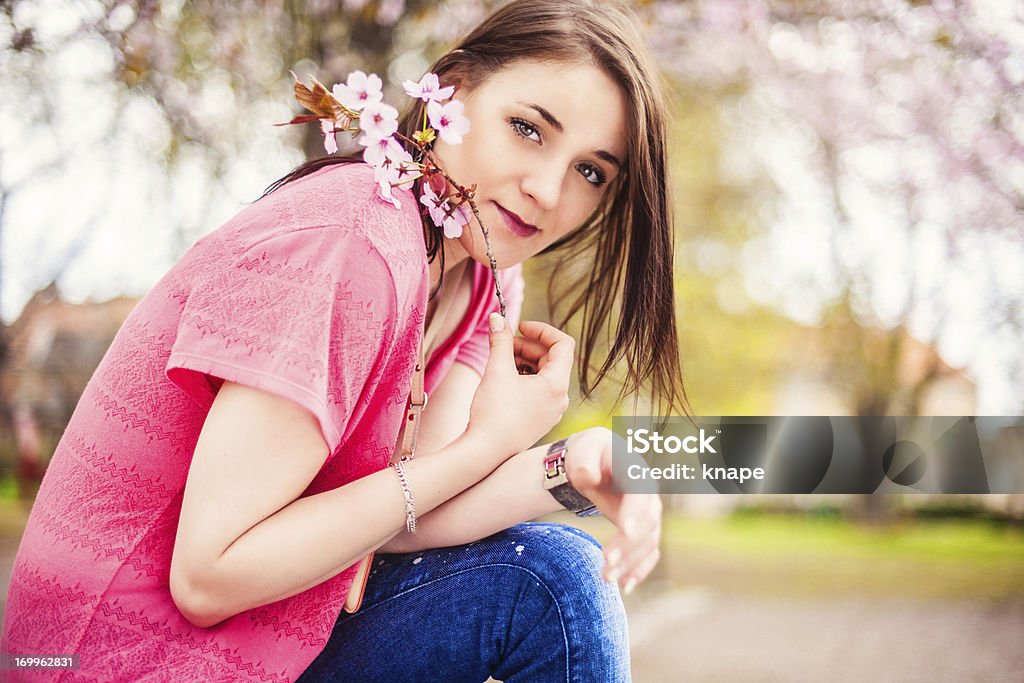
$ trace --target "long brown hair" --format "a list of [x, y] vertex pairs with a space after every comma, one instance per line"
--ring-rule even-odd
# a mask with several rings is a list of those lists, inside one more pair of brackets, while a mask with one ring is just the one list
[[[591, 64], [603, 70], [621, 89], [631, 121], [625, 164], [597, 210], [579, 228], [541, 252], [560, 252], [556, 270], [563, 275], [582, 255], [593, 256], [593, 266], [567, 283], [548, 283], [549, 310], [563, 312], [556, 325], [562, 329], [576, 314], [581, 314], [579, 386], [586, 398], [612, 369], [625, 362], [625, 378], [618, 399], [650, 386], [653, 408], [690, 415], [681, 372], [675, 316], [673, 265], [673, 230], [667, 192], [666, 110], [657, 72], [647, 51], [642, 29], [627, 4], [594, 0], [513, 0], [496, 11], [450, 52], [441, 57], [431, 69], [445, 85], [455, 83], [469, 91], [509, 64], [522, 60]], [[264, 196], [286, 183], [331, 164], [358, 161], [358, 156], [320, 158], [305, 163], [269, 187]], [[399, 121], [399, 130], [410, 138], [422, 120], [424, 102], [418, 101]], [[429, 260], [443, 253], [441, 232], [424, 220], [424, 234]], [[595, 366], [593, 356], [613, 315], [617, 318], [614, 336], [604, 360]]]

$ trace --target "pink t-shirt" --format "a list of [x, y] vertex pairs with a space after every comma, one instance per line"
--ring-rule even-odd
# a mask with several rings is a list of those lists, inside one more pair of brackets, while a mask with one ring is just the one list
[[[294, 681], [324, 647], [352, 582], [355, 566], [300, 594], [241, 613], [208, 629], [194, 627], [178, 612], [169, 592], [169, 570], [186, 477], [199, 433], [219, 386], [227, 379], [275, 393], [302, 405], [317, 418], [331, 454], [303, 495], [327, 491], [384, 468], [393, 450], [406, 405], [417, 346], [421, 338], [429, 285], [426, 255], [416, 198], [408, 191], [397, 192], [400, 210], [376, 197], [371, 168], [356, 164], [331, 166], [289, 184], [244, 209], [221, 228], [199, 240], [136, 307], [121, 328], [85, 390], [48, 467], [14, 563], [0, 652], [12, 654], [80, 654], [81, 670], [64, 672], [3, 672], [11, 680], [181, 681]], [[428, 360], [426, 388], [430, 393], [457, 359], [482, 373], [488, 352], [487, 315], [497, 308], [489, 269], [474, 262], [472, 304], [457, 330]], [[519, 267], [501, 272], [512, 322], [518, 318], [524, 287]]]

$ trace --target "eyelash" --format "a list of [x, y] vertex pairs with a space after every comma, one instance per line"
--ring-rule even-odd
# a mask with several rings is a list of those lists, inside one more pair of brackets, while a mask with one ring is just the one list
[[[520, 118], [513, 117], [509, 120], [509, 124], [513, 131], [521, 138], [538, 144], [542, 144], [538, 128], [529, 122]], [[587, 182], [596, 187], [604, 185], [607, 181], [606, 175], [600, 168], [593, 164], [581, 163], [576, 166], [577, 170], [581, 170], [581, 174]], [[593, 174], [594, 180], [590, 180], [586, 174], [588, 172]], [[533, 134], [537, 134], [537, 139], [532, 138]]]

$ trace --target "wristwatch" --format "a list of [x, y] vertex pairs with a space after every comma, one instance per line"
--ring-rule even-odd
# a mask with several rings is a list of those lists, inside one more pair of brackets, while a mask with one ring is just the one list
[[544, 486], [561, 505], [581, 517], [591, 516], [599, 514], [597, 507], [587, 498], [581, 494], [569, 483], [565, 469], [564, 462], [567, 451], [566, 443], [568, 438], [563, 438], [550, 445], [544, 460]]

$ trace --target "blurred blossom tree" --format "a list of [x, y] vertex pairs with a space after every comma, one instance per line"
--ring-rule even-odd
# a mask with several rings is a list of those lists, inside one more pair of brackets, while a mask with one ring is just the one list
[[[911, 387], [897, 377], [907, 331], [938, 346], [952, 362], [1008, 377], [998, 411], [1020, 411], [1024, 380], [1021, 352], [1022, 244], [1024, 42], [1020, 2], [989, 0], [930, 2], [904, 0], [651, 0], [633, 3], [650, 27], [656, 55], [670, 77], [675, 110], [673, 189], [680, 211], [679, 278], [684, 350], [696, 410], [706, 413], [772, 413], [772, 384], [805, 359], [788, 344], [779, 311], [801, 323], [822, 325], [832, 345], [814, 349], [857, 413], [914, 413], [932, 373], [923, 372]], [[198, 187], [205, 201], [172, 189], [150, 189], [153, 203], [163, 191], [169, 228], [168, 262], [177, 258], [194, 239], [215, 226], [216, 208], [282, 175], [282, 147], [293, 164], [324, 152], [317, 128], [269, 128], [295, 114], [289, 70], [333, 84], [355, 68], [383, 75], [389, 101], [401, 101], [400, 81], [418, 77], [441, 51], [500, 3], [493, 0], [374, 0], [104, 1], [15, 0], [0, 4], [0, 239], [9, 200], [57, 169], [73, 173], [79, 157], [109, 159], [110, 176], [124, 164], [122, 150], [141, 147], [160, 175], [150, 185]], [[63, 218], [47, 217], [62, 239], [41, 234], [30, 287], [42, 288], [64, 274], [93, 235], [93, 221], [113, 204], [119, 186], [108, 178], [92, 178], [96, 202]], [[32, 140], [32, 164], [9, 161]], [[0, 288], [29, 278], [0, 271]], [[236, 177], [249, 172], [245, 193]]]
[[[937, 376], [938, 358], [910, 380], [900, 375], [910, 352], [907, 333], [936, 344], [953, 365], [970, 365], [976, 373], [1003, 376], [1002, 396], [981, 408], [1010, 414], [1024, 409], [1024, 358], [1021, 351], [1024, 259], [1024, 6], [1013, 1], [799, 0], [703, 0], [685, 3], [656, 1], [647, 8], [659, 56], [675, 78], [695, 91], [716, 92], [726, 136], [748, 153], [723, 160], [723, 176], [760, 177], [774, 185], [769, 202], [748, 205], [757, 214], [737, 260], [750, 297], [779, 308], [800, 322], [823, 325], [832, 344], [814, 351], [826, 355], [829, 378], [844, 391], [855, 414], [917, 414], [925, 387]], [[683, 248], [682, 258], [697, 258], [703, 250]], [[789, 368], [808, 359], [791, 358]]]
[[[333, 84], [354, 69], [380, 72], [395, 99], [405, 78], [418, 78], [443, 46], [481, 19], [488, 3], [460, 0], [440, 4], [423, 0], [310, 0], [303, 2], [241, 0], [237, 2], [125, 0], [61, 1], [16, 0], [0, 4], [0, 238], [4, 238], [6, 210], [22, 190], [53, 182], [56, 175], [87, 177], [93, 211], [79, 207], [60, 216], [61, 203], [35, 207], [37, 226], [37, 260], [13, 274], [2, 267], [14, 265], [0, 253], [0, 302], [13, 286], [23, 295], [67, 277], [78, 256], [98, 238], [95, 222], [102, 216], [109, 224], [127, 184], [114, 179], [118, 173], [135, 174], [133, 190], [143, 189], [148, 206], [161, 205], [169, 233], [164, 263], [174, 262], [198, 236], [215, 227], [210, 219], [242, 194], [237, 177], [248, 169], [261, 189], [303, 158], [323, 155], [322, 138], [314, 126], [271, 128], [273, 123], [288, 121], [294, 112], [291, 71]], [[303, 151], [281, 168], [281, 140]], [[0, 323], [0, 368], [7, 352], [7, 325]], [[83, 170], [84, 159], [107, 166], [109, 174]], [[0, 410], [0, 428], [9, 428], [5, 410]], [[264, 169], [269, 157], [279, 165]]]
[[[380, 72], [397, 98], [402, 79], [421, 75], [439, 48], [479, 20], [486, 8], [483, 2], [460, 0], [441, 4], [422, 0], [311, 0], [300, 2], [242, 0], [229, 3], [198, 0], [173, 2], [100, 0], [81, 2], [15, 0], [0, 5], [0, 53], [3, 57], [4, 101], [11, 111], [8, 119], [45, 136], [47, 147], [63, 142], [69, 148], [53, 155], [66, 162], [76, 137], [83, 135], [81, 122], [70, 126], [68, 118], [84, 115], [63, 80], [101, 88], [116, 110], [96, 127], [107, 127], [88, 142], [87, 154], [97, 155], [102, 148], [126, 145], [125, 128], [149, 142], [149, 151], [171, 177], [180, 165], [194, 171], [198, 162], [211, 201], [224, 191], [222, 183], [232, 167], [248, 161], [253, 149], [275, 133], [294, 142], [299, 135], [306, 157], [323, 155], [322, 141], [314, 127], [271, 129], [271, 123], [288, 120], [293, 109], [290, 71], [333, 83], [354, 69]], [[211, 226], [198, 220], [181, 221], [175, 257]], [[0, 160], [25, 138], [5, 137], [0, 145]], [[30, 169], [17, 175], [27, 182], [43, 175]], [[4, 198], [11, 194], [6, 172], [0, 178], [8, 183]]]

